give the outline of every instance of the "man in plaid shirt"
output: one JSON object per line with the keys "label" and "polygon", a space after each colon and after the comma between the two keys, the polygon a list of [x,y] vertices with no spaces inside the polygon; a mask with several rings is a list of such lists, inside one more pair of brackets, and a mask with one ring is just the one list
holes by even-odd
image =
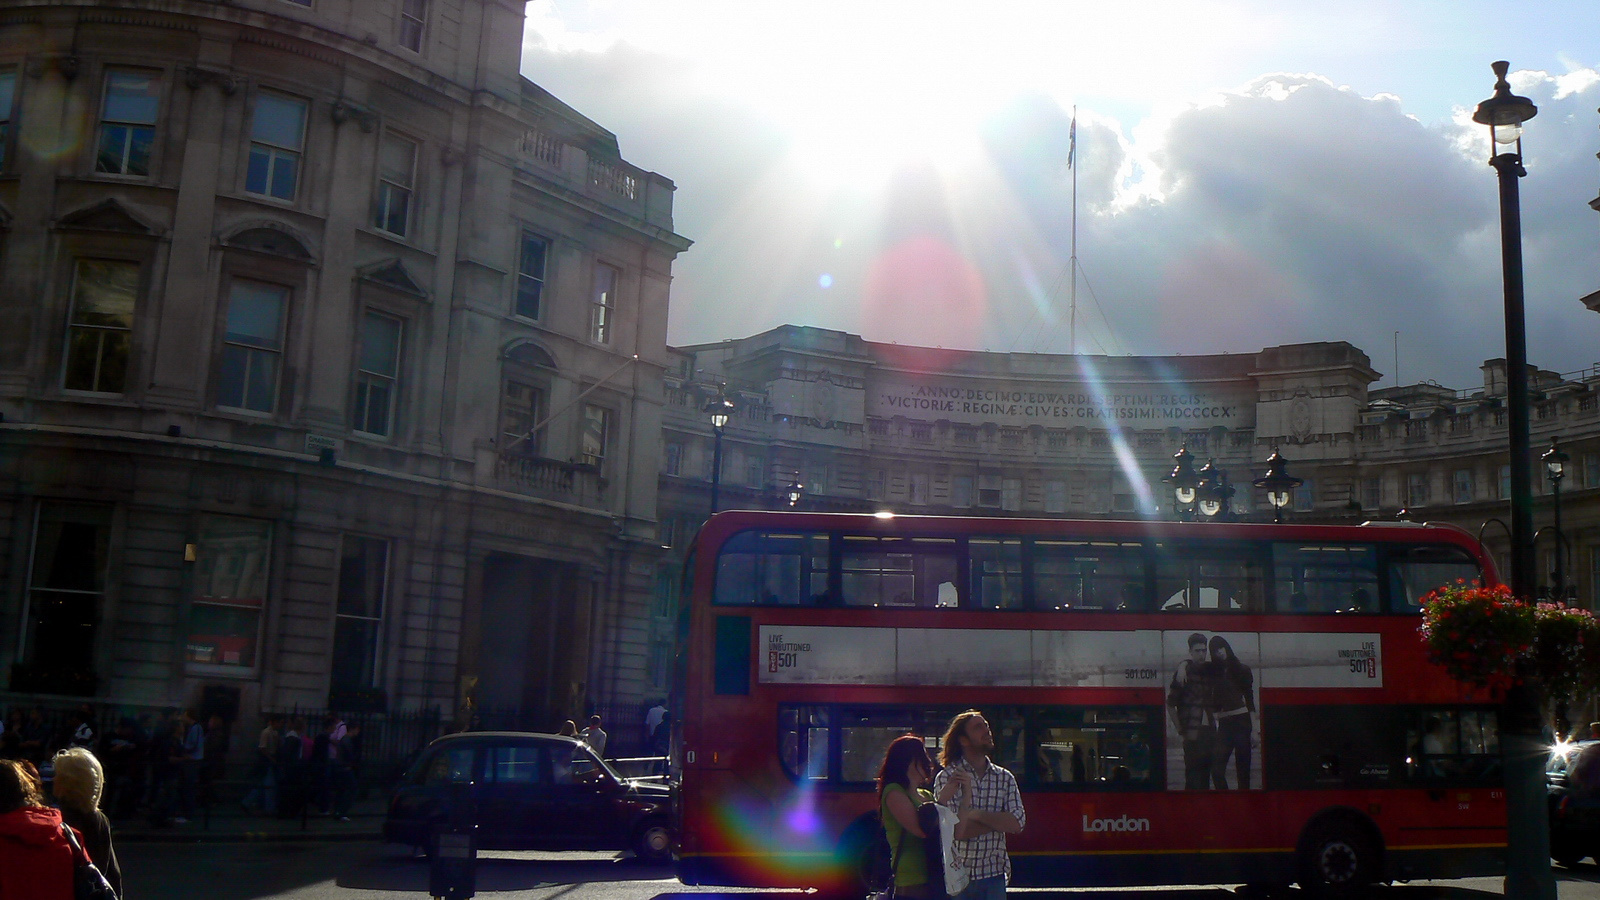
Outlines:
{"label": "man in plaid shirt", "polygon": [[1011,871],[1005,835],[1021,833],[1027,820],[1014,774],[989,760],[995,746],[990,726],[977,710],[969,710],[954,717],[944,737],[940,760],[943,768],[934,781],[934,792],[941,792],[952,779],[961,785],[948,802],[962,818],[956,830],[955,854],[972,879],[955,900],[1003,900]]}

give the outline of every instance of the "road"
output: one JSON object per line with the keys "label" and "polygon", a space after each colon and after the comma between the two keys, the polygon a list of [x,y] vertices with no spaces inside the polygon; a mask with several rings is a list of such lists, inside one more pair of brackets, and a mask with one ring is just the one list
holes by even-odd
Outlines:
{"label": "road", "polygon": [[[427,895],[428,869],[424,861],[408,857],[402,848],[368,843],[261,843],[253,844],[128,844],[118,849],[129,900],[257,900],[261,898],[291,898],[295,900],[396,900]],[[710,900],[720,893],[688,888],[677,882],[670,868],[647,866],[609,854],[557,853],[492,853],[481,860],[477,879],[480,896],[513,900]],[[1155,889],[1031,890],[1012,892],[1021,899],[1040,900],[1069,896],[1074,900],[1124,900],[1135,897],[1169,900],[1214,900],[1239,896],[1227,888],[1175,886]],[[1396,886],[1373,891],[1373,900],[1468,900],[1501,896],[1499,879],[1472,879]],[[1557,869],[1560,900],[1600,900],[1600,867],[1587,863],[1571,870]],[[814,896],[789,892],[769,892],[784,900],[814,900]],[[1305,895],[1289,890],[1284,900],[1299,900]]]}

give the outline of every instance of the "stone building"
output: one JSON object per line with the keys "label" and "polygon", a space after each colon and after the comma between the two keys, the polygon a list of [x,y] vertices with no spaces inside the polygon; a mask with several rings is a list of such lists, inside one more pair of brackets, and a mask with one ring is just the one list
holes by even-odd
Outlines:
{"label": "stone building", "polygon": [[[1458,391],[1427,384],[1371,390],[1379,376],[1364,353],[1345,343],[1298,344],[1227,356],[1111,357],[953,351],[873,342],[839,331],[785,325],[744,339],[676,348],[676,368],[668,373],[660,500],[664,541],[679,553],[709,510],[714,436],[702,406],[722,389],[736,404],[724,433],[719,508],[781,508],[784,489],[794,479],[804,486],[803,509],[938,514],[1129,518],[1175,514],[1166,476],[1180,447],[1228,474],[1235,489],[1231,513],[1240,520],[1271,521],[1271,508],[1252,483],[1275,447],[1290,463],[1290,474],[1304,479],[1286,514],[1292,520],[1356,522],[1397,516],[1448,522],[1479,532],[1504,569],[1507,534],[1486,520],[1507,518],[1508,481],[1504,361],[1486,362],[1482,387]],[[1563,375],[1538,372],[1532,418],[1535,455],[1556,436],[1572,458],[1562,483],[1565,584],[1592,605],[1600,577],[1600,370]],[[1552,487],[1540,465],[1535,473],[1537,525],[1553,524]],[[1551,528],[1539,538],[1543,574],[1553,572],[1556,541]]]}
{"label": "stone building", "polygon": [[91,0],[79,3],[0,0],[0,670],[0,707],[43,695],[79,695],[122,704],[207,704],[252,717],[261,708],[516,710],[529,724],[643,701],[647,611],[657,575],[656,479],[671,263],[690,243],[672,232],[673,183],[622,160],[615,136],[519,75],[524,4],[510,0]]}

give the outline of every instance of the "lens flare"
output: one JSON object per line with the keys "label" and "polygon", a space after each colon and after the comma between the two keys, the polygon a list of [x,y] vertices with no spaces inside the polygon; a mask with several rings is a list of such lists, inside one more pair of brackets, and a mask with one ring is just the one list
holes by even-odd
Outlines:
{"label": "lens flare", "polygon": [[803,782],[774,804],[763,799],[728,797],[712,812],[714,834],[711,841],[732,867],[744,873],[751,883],[805,885],[830,884],[844,877],[846,872],[834,853],[837,836],[828,832],[818,811],[816,789]]}

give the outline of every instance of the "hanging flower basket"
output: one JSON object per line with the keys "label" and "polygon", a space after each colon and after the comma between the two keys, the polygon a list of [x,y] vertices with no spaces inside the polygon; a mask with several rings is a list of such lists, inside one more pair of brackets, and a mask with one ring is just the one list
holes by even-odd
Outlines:
{"label": "hanging flower basket", "polygon": [[1534,648],[1537,627],[1534,607],[1518,601],[1507,586],[1501,585],[1490,587],[1459,581],[1434,591],[1422,600],[1423,620],[1421,631],[1427,646],[1429,659],[1456,679],[1472,686],[1493,691],[1505,690],[1517,682],[1522,665]]}
{"label": "hanging flower basket", "polygon": [[1551,603],[1533,604],[1519,601],[1505,585],[1485,587],[1462,582],[1440,588],[1423,599],[1422,633],[1431,660],[1459,681],[1495,692],[1528,680],[1541,686],[1551,698],[1568,699],[1600,689],[1600,623],[1590,611]]}

